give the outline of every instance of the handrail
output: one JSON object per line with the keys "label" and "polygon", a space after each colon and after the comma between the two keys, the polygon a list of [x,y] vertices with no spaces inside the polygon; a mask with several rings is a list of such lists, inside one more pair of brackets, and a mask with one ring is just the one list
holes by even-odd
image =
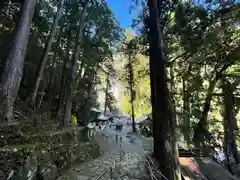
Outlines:
{"label": "handrail", "polygon": [[151,166],[147,160],[146,159],[147,167],[148,169],[150,174],[151,180],[155,180],[153,179],[157,180],[157,179],[153,172],[151,168]]}
{"label": "handrail", "polygon": [[103,173],[96,178],[96,180],[98,180],[102,177],[107,173],[109,169],[106,169]]}
{"label": "handrail", "polygon": [[[165,179],[165,180],[169,180],[158,170],[150,157],[150,156],[147,155],[147,159],[146,157],[145,160],[147,164],[148,166],[149,164],[149,169],[152,165],[154,169],[158,174],[161,174],[159,175]],[[157,180],[156,176],[153,174],[152,169],[151,170],[152,173],[150,174]]]}
{"label": "handrail", "polygon": [[[112,179],[112,174],[113,168],[111,167],[108,169],[107,169],[101,174],[96,178],[96,180],[100,180],[109,170],[110,172],[110,179]],[[114,168],[116,164],[115,165],[115,161],[112,163],[114,163],[113,166]]]}

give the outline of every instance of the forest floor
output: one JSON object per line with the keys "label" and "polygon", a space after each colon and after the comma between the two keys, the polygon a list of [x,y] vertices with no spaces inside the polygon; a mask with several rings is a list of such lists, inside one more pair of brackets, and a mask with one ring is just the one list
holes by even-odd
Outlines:
{"label": "forest floor", "polygon": [[[145,162],[144,158],[146,153],[150,150],[149,148],[148,139],[142,137],[138,135],[127,135],[131,130],[131,126],[125,125],[121,132],[116,132],[114,127],[106,126],[104,130],[96,134],[95,139],[100,146],[101,152],[101,156],[94,160],[79,165],[75,165],[70,168],[62,173],[58,180],[110,180],[145,180],[149,179],[149,176],[145,166]],[[116,134],[118,138],[116,141]],[[122,140],[119,140],[121,136]]]}

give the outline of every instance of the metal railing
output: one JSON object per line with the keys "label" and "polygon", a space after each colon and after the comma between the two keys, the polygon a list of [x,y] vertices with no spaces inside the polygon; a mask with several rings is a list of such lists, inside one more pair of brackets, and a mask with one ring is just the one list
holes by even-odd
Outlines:
{"label": "metal railing", "polygon": [[150,176],[152,180],[158,180],[158,179],[155,174],[157,174],[161,176],[164,180],[168,180],[156,167],[150,156],[147,155],[145,159],[144,157],[144,159],[147,165],[147,168],[149,172]]}
{"label": "metal railing", "polygon": [[111,166],[110,169],[106,169],[103,173],[96,178],[96,180],[100,180],[109,170],[110,173],[110,179],[112,180],[113,178],[113,170]]}
{"label": "metal railing", "polygon": [[101,174],[96,178],[96,180],[100,180],[105,174],[107,174],[108,171],[110,175],[110,179],[113,180],[113,172],[116,167],[116,162],[114,161],[113,163],[113,167],[111,167],[108,169],[107,169]]}

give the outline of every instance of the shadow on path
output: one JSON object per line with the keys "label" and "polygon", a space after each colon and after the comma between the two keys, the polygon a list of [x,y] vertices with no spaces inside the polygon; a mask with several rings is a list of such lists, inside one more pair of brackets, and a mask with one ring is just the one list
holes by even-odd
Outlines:
{"label": "shadow on path", "polygon": [[[147,140],[136,136],[127,137],[128,129],[126,128],[121,132],[116,133],[111,128],[105,128],[105,130],[96,134],[95,139],[100,146],[101,152],[101,156],[98,158],[89,162],[73,166],[64,172],[62,174],[57,180],[97,180],[100,176],[99,180],[145,180],[149,179],[147,171],[145,165],[144,157],[146,150],[144,147],[146,147]],[[112,169],[112,171],[109,170]]]}

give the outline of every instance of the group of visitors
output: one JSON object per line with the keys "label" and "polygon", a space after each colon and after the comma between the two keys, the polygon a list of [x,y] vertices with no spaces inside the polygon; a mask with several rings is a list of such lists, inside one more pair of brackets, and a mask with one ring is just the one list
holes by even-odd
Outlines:
{"label": "group of visitors", "polygon": [[119,144],[121,149],[123,143],[123,139],[121,135],[120,137],[117,133],[115,136],[116,144],[120,143]]}
{"label": "group of visitors", "polygon": [[123,125],[121,124],[117,124],[116,127],[116,131],[117,131],[121,132],[123,128]]}

